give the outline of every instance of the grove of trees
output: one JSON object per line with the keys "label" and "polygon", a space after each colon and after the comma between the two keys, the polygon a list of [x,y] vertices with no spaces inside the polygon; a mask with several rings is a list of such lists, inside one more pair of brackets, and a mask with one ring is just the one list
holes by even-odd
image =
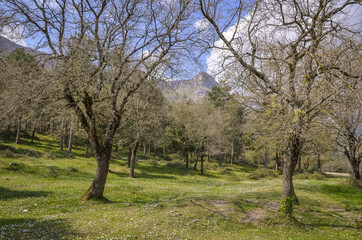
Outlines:
{"label": "grove of trees", "polygon": [[[36,131],[46,131],[59,137],[60,149],[67,148],[67,154],[71,155],[74,138],[83,139],[86,144],[86,157],[90,147],[97,162],[97,167],[93,182],[83,196],[84,199],[103,198],[112,152],[122,147],[128,154],[129,177],[134,177],[137,154],[151,152],[163,156],[177,153],[184,162],[186,169],[191,169],[191,159],[195,159],[193,169],[199,168],[202,175],[205,170],[204,161],[211,159],[221,167],[223,162],[257,164],[282,171],[283,179],[280,210],[289,215],[298,200],[293,184],[293,175],[296,168],[312,169],[309,158],[317,159],[314,170],[321,172],[321,154],[340,150],[349,162],[355,179],[361,180],[360,167],[362,155],[362,136],[361,25],[352,25],[348,18],[352,8],[360,5],[360,1],[347,0],[303,1],[284,0],[224,1],[199,0],[195,1],[131,0],[120,1],[62,0],[25,1],[17,0],[2,0],[0,10],[1,24],[24,26],[24,35],[35,40],[41,54],[34,56],[19,48],[7,56],[0,55],[0,122],[4,133],[16,128],[16,142],[21,141],[21,132],[31,132],[33,142]],[[193,60],[198,61],[194,48],[201,52],[210,51],[208,62],[220,82],[200,101],[185,100],[171,103],[163,95],[158,83],[183,70]],[[201,30],[193,24],[200,19],[205,23]],[[309,156],[303,161],[302,156]]]}

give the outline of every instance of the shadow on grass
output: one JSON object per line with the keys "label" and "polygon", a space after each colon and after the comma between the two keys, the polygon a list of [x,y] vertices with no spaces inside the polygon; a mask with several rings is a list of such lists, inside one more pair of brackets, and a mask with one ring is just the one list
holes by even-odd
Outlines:
{"label": "shadow on grass", "polygon": [[[166,175],[162,175],[152,174],[141,172],[143,173],[139,174],[135,173],[135,178],[138,179],[175,179],[177,178],[172,176]],[[116,175],[119,177],[129,177],[129,172],[118,172],[111,170],[109,170],[109,173]]]}
{"label": "shadow on grass", "polygon": [[141,170],[144,174],[152,175],[155,174],[154,176],[161,176],[157,174],[162,174],[181,176],[186,176],[184,175],[190,176],[194,176],[198,175],[210,178],[218,178],[218,176],[212,175],[206,172],[205,171],[203,175],[200,175],[200,171],[196,170],[187,169],[183,166],[177,163],[169,163],[165,165],[137,165],[136,168]]}
{"label": "shadow on grass", "polygon": [[13,218],[15,219],[8,218],[0,219],[0,230],[2,239],[74,239],[78,234],[71,229],[70,224],[66,221],[62,219],[43,220],[39,220],[31,218]]}
{"label": "shadow on grass", "polygon": [[64,168],[61,168],[57,166],[41,166],[43,165],[37,166],[29,165],[22,163],[11,163],[13,164],[7,167],[3,169],[5,169],[9,171],[16,172],[25,173],[38,176],[45,177],[57,178],[62,177],[86,177],[88,178],[93,176],[92,174],[83,172],[72,166],[68,166]]}
{"label": "shadow on grass", "polygon": [[321,183],[317,185],[298,185],[295,189],[302,190],[312,192],[316,192],[328,195],[333,197],[344,202],[356,202],[362,204],[362,192],[360,189],[352,187],[342,183],[340,184],[324,184]]}
{"label": "shadow on grass", "polygon": [[21,190],[13,190],[6,188],[0,187],[0,199],[4,200],[20,198],[40,197],[44,197],[50,194],[50,192],[43,191],[39,191]]}
{"label": "shadow on grass", "polygon": [[42,156],[43,153],[38,151],[31,150],[19,148],[17,149],[11,146],[3,145],[0,144],[0,150],[2,153],[1,155],[4,157],[18,157],[15,155],[25,155],[27,156],[38,157]]}
{"label": "shadow on grass", "polygon": [[340,228],[346,228],[350,229],[361,230],[362,228],[362,226],[360,226],[357,224],[355,225],[351,223],[350,224],[344,223],[343,224],[327,223],[324,222],[325,219],[319,219],[321,220],[314,222],[316,223],[305,223],[297,219],[293,216],[291,216],[287,218],[289,218],[291,222],[298,226],[303,227],[317,227],[317,228],[321,227]]}

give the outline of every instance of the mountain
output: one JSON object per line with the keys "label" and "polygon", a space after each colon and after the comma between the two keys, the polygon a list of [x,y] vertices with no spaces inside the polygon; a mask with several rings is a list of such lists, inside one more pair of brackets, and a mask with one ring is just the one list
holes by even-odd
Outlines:
{"label": "mountain", "polygon": [[16,49],[18,48],[22,48],[26,51],[25,52],[32,54],[33,55],[37,55],[41,53],[31,48],[25,47],[18,44],[2,36],[0,36],[0,56],[6,56]]}
{"label": "mountain", "polygon": [[174,80],[164,81],[159,84],[166,98],[171,101],[176,101],[184,99],[191,99],[197,101],[201,99],[205,96],[207,92],[211,91],[212,87],[218,85],[214,78],[205,72],[201,72],[191,79],[185,80]]}

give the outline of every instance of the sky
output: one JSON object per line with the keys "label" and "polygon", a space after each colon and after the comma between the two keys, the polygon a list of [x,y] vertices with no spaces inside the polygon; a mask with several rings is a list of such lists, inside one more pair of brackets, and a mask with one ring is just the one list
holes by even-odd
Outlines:
{"label": "sky", "polygon": [[[200,66],[197,67],[200,68],[200,71],[204,71],[214,76],[218,79],[217,74],[220,70],[220,61],[226,53],[219,50],[214,49],[201,55],[200,60]],[[29,38],[25,39],[23,33],[23,27],[18,27],[13,29],[9,27],[5,27],[0,30],[0,35],[9,39],[20,45],[27,47],[27,46],[32,47],[36,45],[36,39]],[[349,25],[362,25],[362,6],[354,5],[349,11],[350,20]],[[195,28],[202,31],[200,33],[201,37],[207,38],[210,36],[207,31],[213,31],[208,22],[208,21],[202,18],[201,14],[194,24]],[[225,31],[226,35],[230,33],[233,27],[232,27]],[[217,40],[215,44],[221,44],[221,40]],[[174,1],[172,0],[163,0],[166,1]]]}
{"label": "sky", "polygon": [[[209,55],[207,55],[205,60],[207,68],[207,73],[215,77],[218,82],[224,78],[223,68],[222,65],[225,64],[224,59],[231,56],[230,52],[226,50],[222,50],[214,48]],[[350,7],[347,12],[349,21],[345,23],[348,26],[352,26],[356,29],[361,30],[362,24],[362,6],[355,4]],[[263,37],[267,38],[271,36],[273,39],[277,38],[281,39],[282,38],[288,41],[292,39],[296,34],[289,29],[278,31],[272,33],[271,27],[267,27],[262,30],[266,31],[262,33]],[[244,21],[239,27],[238,34],[241,36],[246,36],[246,22]],[[224,33],[225,37],[230,39],[235,29],[235,24],[228,29]],[[225,46],[223,42],[219,38],[215,44],[220,47]],[[243,48],[243,52],[249,52],[248,44],[246,43]],[[266,22],[268,24],[273,24],[271,19],[267,19]],[[247,15],[243,18],[247,21],[251,18]],[[228,60],[230,61],[225,61],[231,63],[232,59]],[[270,31],[270,33],[267,32]]]}

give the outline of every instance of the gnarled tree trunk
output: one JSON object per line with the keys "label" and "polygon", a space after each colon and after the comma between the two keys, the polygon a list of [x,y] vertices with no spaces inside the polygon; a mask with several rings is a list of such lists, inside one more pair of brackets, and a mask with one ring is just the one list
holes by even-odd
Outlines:
{"label": "gnarled tree trunk", "polygon": [[99,152],[96,156],[97,166],[96,174],[92,183],[89,189],[84,193],[83,198],[83,199],[87,200],[93,198],[102,198],[109,169],[109,162],[111,154],[111,149],[103,149],[105,150]]}
{"label": "gnarled tree trunk", "polygon": [[283,165],[283,175],[282,196],[282,200],[278,210],[286,214],[291,214],[293,209],[293,204],[300,204],[294,190],[293,181],[293,174],[296,166],[298,162],[300,153],[302,148],[301,136],[297,133],[293,133],[289,135],[286,156]]}
{"label": "gnarled tree trunk", "polygon": [[362,179],[361,178],[361,175],[359,170],[359,166],[361,161],[360,160],[358,161],[359,160],[355,158],[353,159],[348,159],[352,168],[354,174],[354,178],[358,180]]}

